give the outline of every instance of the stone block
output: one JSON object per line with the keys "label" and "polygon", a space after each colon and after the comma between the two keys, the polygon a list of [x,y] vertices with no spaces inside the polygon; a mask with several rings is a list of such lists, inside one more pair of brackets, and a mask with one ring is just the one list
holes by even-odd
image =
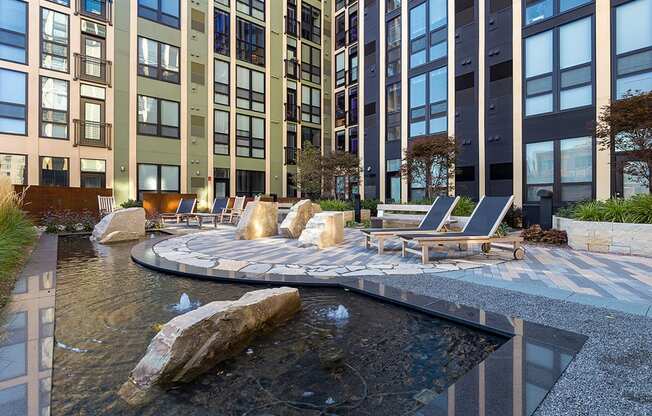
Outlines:
{"label": "stone block", "polygon": [[305,228],[299,238],[299,242],[300,246],[306,246],[315,245],[321,248],[332,246],[341,243],[344,238],[344,222],[342,212],[322,212],[314,215],[308,222]]}
{"label": "stone block", "polygon": [[106,244],[124,241],[135,240],[145,236],[145,210],[139,206],[133,208],[121,209],[108,214],[95,226],[92,234],[92,238],[102,244]]}
{"label": "stone block", "polygon": [[236,239],[241,240],[250,240],[277,235],[278,231],[278,225],[277,221],[278,211],[277,203],[273,202],[259,201],[247,203],[245,210],[240,219],[237,225],[235,233]]}
{"label": "stone block", "polygon": [[139,406],[147,403],[154,399],[159,392],[174,385],[191,381],[199,375],[210,370],[217,364],[241,352],[256,335],[274,325],[289,320],[302,306],[297,288],[282,287],[248,292],[236,301],[216,301],[174,318],[163,326],[150,343],[144,356],[136,366],[118,393],[129,405]]}
{"label": "stone block", "polygon": [[280,234],[285,237],[294,239],[298,238],[308,222],[314,214],[313,207],[317,204],[313,204],[310,200],[301,200],[293,205],[281,224],[280,227]]}

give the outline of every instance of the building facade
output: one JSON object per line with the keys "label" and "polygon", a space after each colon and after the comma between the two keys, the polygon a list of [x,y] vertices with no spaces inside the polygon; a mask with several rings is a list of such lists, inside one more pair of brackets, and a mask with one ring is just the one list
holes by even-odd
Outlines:
{"label": "building facade", "polygon": [[403,153],[414,138],[443,133],[456,137],[461,148],[454,175],[448,179],[448,192],[473,197],[513,194],[530,219],[537,217],[539,189],[553,190],[555,206],[578,200],[630,195],[645,188],[621,172],[627,154],[600,150],[591,130],[602,106],[632,90],[652,90],[652,0],[457,0],[190,0],[0,0],[0,173],[11,176],[15,184],[112,188],[118,201],[139,198],[143,191],[195,192],[206,205],[215,197],[264,193],[285,196],[301,195],[295,184],[297,153],[309,143],[324,152],[345,151],[359,155],[362,174],[352,188],[366,198],[405,202],[423,197],[423,184],[409,183],[399,173]]}

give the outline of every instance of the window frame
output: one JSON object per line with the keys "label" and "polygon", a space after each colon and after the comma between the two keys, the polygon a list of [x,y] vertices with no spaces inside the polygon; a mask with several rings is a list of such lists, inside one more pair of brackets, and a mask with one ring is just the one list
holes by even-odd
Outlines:
{"label": "window frame", "polygon": [[[181,78],[181,51],[180,47],[139,35],[138,38],[138,64],[138,76],[141,76],[145,78],[153,79],[165,82],[179,85]],[[140,39],[144,39],[156,43],[157,57],[157,63],[156,67],[146,64],[140,63],[141,52],[140,45]],[[161,44],[178,50],[179,66],[178,71],[171,71],[162,67],[163,48],[161,48]],[[140,67],[155,68],[156,76],[147,76],[141,69]],[[176,74],[176,80],[172,79],[167,79],[161,75],[165,72]]]}
{"label": "window frame", "polygon": [[[230,117],[230,113],[231,112],[219,109],[213,109],[214,113],[213,124],[214,122],[213,131],[213,155],[230,155],[230,126],[231,122]],[[215,120],[217,119],[216,115],[218,112],[226,114],[227,118],[227,134],[217,132],[215,128]],[[226,146],[226,152],[216,152],[216,145]],[[226,143],[218,142],[218,134],[221,140],[226,136]]]}
{"label": "window frame", "polygon": [[[162,5],[165,0],[157,0],[157,9],[153,9],[146,5],[142,5],[140,0],[138,0],[137,6],[138,10],[138,17],[164,25],[176,29],[180,29],[181,1],[179,0],[167,0],[170,1],[177,1],[177,8],[179,11],[179,16],[174,16],[163,12]],[[166,21],[161,17],[166,16],[171,18],[171,22]],[[143,13],[141,9],[150,12],[150,15]],[[151,15],[152,12],[157,16],[153,18]]]}
{"label": "window frame", "polygon": [[[239,12],[246,14],[246,15],[263,22],[266,20],[265,11],[265,0],[236,0],[236,10]],[[261,18],[252,14],[253,9],[263,13]],[[254,4],[259,2],[262,3],[262,10],[254,6]],[[249,9],[249,12],[242,10],[237,6],[241,5]]]}
{"label": "window frame", "polygon": [[[214,52],[221,55],[225,56],[230,57],[230,30],[231,26],[230,13],[218,8],[214,8],[213,23],[214,32],[213,47]],[[226,33],[218,31],[217,26],[218,17],[220,18],[224,18]]]}
{"label": "window frame", "polygon": [[[80,188],[95,189],[102,188],[106,188],[106,160],[104,159],[80,158]],[[81,160],[87,160],[104,161],[104,172],[86,171],[83,170]],[[101,177],[101,183],[103,185],[97,188],[83,186],[84,182],[83,180],[84,176],[97,177]]]}
{"label": "window frame", "polygon": [[[136,173],[137,179],[136,177],[137,198],[142,202],[141,193],[145,192],[164,193],[179,193],[181,190],[181,166],[177,165],[162,164],[148,163],[137,163]],[[143,189],[140,188],[140,165],[155,166],[157,169],[157,184],[155,190]],[[161,175],[162,167],[172,167],[177,168],[178,172],[177,190],[161,190]]]}
{"label": "window frame", "polygon": [[[230,83],[231,79],[230,74],[230,62],[223,60],[218,59],[214,59],[214,65],[213,69],[214,73],[213,100],[214,103],[220,105],[230,106]],[[227,69],[226,73],[227,75],[227,83],[218,82],[215,76],[216,61],[227,65]],[[218,94],[226,97],[226,104],[217,102],[216,97]],[[222,91],[217,91],[221,89],[226,91],[226,94]]]}
{"label": "window frame", "polygon": [[[70,19],[70,15],[56,10],[45,7],[40,7],[39,14],[40,18],[39,23],[40,32],[39,33],[39,56],[40,68],[61,73],[70,73],[70,46],[71,40]],[[48,41],[44,39],[44,11],[51,12],[66,16],[67,22],[67,42],[65,45],[52,41]],[[59,57],[63,57],[63,56],[45,52],[44,47],[45,43],[51,43],[60,46],[66,46],[66,70],[61,70],[44,66],[44,58],[45,54]]]}
{"label": "window frame", "polygon": [[[39,75],[39,137],[42,138],[60,140],[70,140],[70,104],[71,100],[70,93],[70,83],[68,80],[51,77],[43,75]],[[43,79],[52,79],[58,81],[66,82],[67,94],[67,109],[65,110],[66,114],[66,137],[52,137],[44,135],[43,125],[44,121],[43,92]],[[64,125],[64,123],[58,123],[47,121],[45,123],[60,125]],[[45,110],[58,111],[62,111],[64,110],[49,109]]]}
{"label": "window frame", "polygon": [[[322,17],[321,10],[309,4],[301,2],[301,38],[307,40],[316,44],[321,45],[321,29],[322,25],[321,23]],[[318,24],[314,25],[316,21]]]}
{"label": "window frame", "polygon": [[[322,120],[321,113],[321,106],[322,92],[320,88],[315,88],[308,85],[301,85],[302,88],[301,93],[301,121],[320,125]],[[319,99],[317,106],[313,101],[314,91],[319,91]],[[310,97],[308,102],[304,102],[304,96],[307,96],[304,93],[304,89],[308,89],[310,93],[308,96]],[[313,121],[318,116],[318,122]],[[308,119],[303,118],[307,114]]]}
{"label": "window frame", "polygon": [[[265,32],[265,27],[244,19],[237,17],[236,22],[236,58],[242,61],[250,63],[250,64],[260,66],[264,68],[266,64],[266,59],[265,55],[266,51]],[[240,34],[248,34],[251,36],[255,28],[256,34],[255,38],[258,40],[262,40],[262,46],[251,42],[250,39],[244,39],[240,37]]]}
{"label": "window frame", "polygon": [[[50,156],[39,156],[39,186],[56,187],[70,187],[70,158],[66,157]],[[58,159],[62,159],[67,161],[67,170],[65,170],[66,174],[66,181],[65,185],[48,185],[44,184],[43,171],[44,173],[43,166],[43,159],[45,158]]]}
{"label": "window frame", "polygon": [[[552,19],[566,14],[591,4],[595,4],[594,0],[588,0],[584,3],[575,6],[560,12],[560,6],[561,0],[542,0],[537,2],[533,2],[528,6],[527,0],[523,0],[521,15],[522,13],[522,28],[531,27],[538,24],[548,21]],[[527,11],[528,7],[533,7],[533,6],[546,3],[547,2],[552,3],[552,14],[539,20],[534,21],[527,23]]]}
{"label": "window frame", "polygon": [[[23,183],[21,184],[14,184],[12,181],[12,185],[24,186],[28,185],[29,167],[28,168],[29,162],[29,158],[27,154],[14,153],[6,152],[0,152],[0,158],[3,156],[18,156],[23,158],[24,160]],[[11,175],[9,175],[9,176],[11,180]]]}
{"label": "window frame", "polygon": [[[243,169],[236,169],[236,196],[242,196],[253,197],[259,194],[265,194],[266,190],[266,172],[264,171],[249,170]],[[253,183],[252,179],[253,173],[260,175],[262,174],[262,181],[260,181],[263,186],[262,192],[259,190],[254,190],[251,185]],[[246,182],[247,186],[245,191],[239,191],[237,186],[243,183],[240,180],[240,175],[246,175]]]}
{"label": "window frame", "polygon": [[[18,61],[4,58],[0,58],[0,61],[11,62],[20,64],[24,65],[28,65],[29,61],[29,6],[28,2],[21,0],[12,0],[22,5],[24,9],[25,19],[24,23],[25,25],[25,33],[14,32],[7,29],[0,28],[0,41],[2,38],[1,34],[4,32],[9,33],[14,36],[23,36],[24,47],[22,48],[24,51],[24,61]],[[16,46],[8,43],[2,43],[5,45],[16,48]]]}
{"label": "window frame", "polygon": [[[449,69],[447,65],[443,65],[426,72],[411,76],[408,80],[408,135],[409,139],[447,132],[450,127],[446,119],[446,130],[434,132],[431,132],[431,120],[443,117],[447,118],[449,109],[448,94],[450,86],[448,80],[448,73]],[[445,69],[446,73],[446,90],[445,99],[434,102],[431,102],[430,92],[431,88],[431,74]],[[424,100],[424,104],[417,107],[411,107],[412,95],[412,91],[411,80],[421,76],[425,77]],[[424,123],[424,135],[412,135],[412,127],[414,123],[420,123]],[[437,106],[446,105],[443,110],[437,111]],[[414,115],[413,111],[418,112],[423,111],[423,115]]]}
{"label": "window frame", "polygon": [[[146,95],[144,94],[137,94],[137,102],[139,97],[144,97],[156,100],[157,104],[157,124],[138,121],[138,104],[136,107],[137,115],[136,119],[137,123],[137,129],[136,131],[137,135],[170,139],[180,139],[181,125],[180,102]],[[163,101],[171,102],[177,104],[177,119],[180,125],[176,126],[166,125],[162,124],[161,113],[161,102]],[[156,128],[156,134],[145,133],[141,128],[141,125],[154,125]],[[162,134],[163,128],[165,127],[177,129],[177,135],[175,136]]]}
{"label": "window frame", "polygon": [[[408,69],[415,69],[432,62],[443,61],[447,60],[448,52],[448,30],[449,20],[448,11],[446,8],[446,18],[444,24],[431,29],[431,3],[437,0],[428,0],[410,7],[408,11],[408,59]],[[412,39],[411,28],[412,10],[419,7],[424,7],[425,23],[425,33]],[[446,46],[446,54],[433,58],[431,55],[432,48],[444,42]],[[421,51],[425,52],[425,61],[422,63],[413,63],[413,56]],[[423,42],[423,47],[415,51],[416,44],[420,46]]]}
{"label": "window frame", "polygon": [[[4,132],[0,130],[0,134],[6,135],[21,136],[28,136],[29,131],[28,114],[27,110],[29,106],[29,96],[28,92],[29,74],[26,72],[19,71],[7,68],[0,68],[0,70],[4,71],[8,71],[18,73],[23,75],[24,81],[24,91],[25,103],[26,104],[22,105],[23,109],[24,118],[21,119],[24,121],[24,133]],[[19,107],[20,105],[14,103],[4,102],[0,102],[2,104]],[[13,119],[20,120],[20,119],[12,117],[5,117]],[[39,91],[39,102],[41,96],[40,89]]]}
{"label": "window frame", "polygon": [[[301,71],[301,80],[311,82],[315,84],[321,84],[321,65],[322,49],[306,44],[302,43],[301,48],[301,63],[300,67]],[[317,60],[317,64],[315,64],[314,59],[314,53],[315,49],[319,54],[319,59]],[[310,54],[304,54],[304,47],[310,50]],[[346,58],[345,60],[345,66],[346,64]],[[305,75],[308,74],[308,77]],[[308,60],[304,59],[308,58]]]}
{"label": "window frame", "polygon": [[[623,75],[618,74],[618,64],[621,59],[641,54],[652,54],[652,45],[625,52],[619,54],[617,50],[618,35],[617,18],[618,8],[632,3],[637,0],[632,0],[613,5],[611,8],[611,20],[612,24],[611,39],[612,46],[611,51],[611,61],[612,93],[612,97],[619,99],[618,89],[619,91],[618,82],[622,79],[639,75],[649,74],[652,79],[652,65],[647,68],[629,72],[622,74]],[[631,89],[624,92],[631,91]]]}
{"label": "window frame", "polygon": [[[240,113],[236,113],[236,146],[235,153],[236,157],[243,157],[255,159],[265,159],[266,151],[266,128],[265,124],[266,122],[265,118]],[[249,131],[247,136],[240,134],[242,131],[238,129],[237,117],[246,117],[249,119],[248,123]],[[262,120],[263,124],[262,134],[263,134],[262,138],[256,137],[253,136],[253,119]],[[254,156],[254,149],[262,149],[262,157]],[[256,140],[262,140],[262,147],[254,146],[253,141]],[[239,154],[238,149],[247,149],[247,155]],[[239,144],[239,140],[247,140],[248,144],[246,146]]]}
{"label": "window frame", "polygon": [[[257,71],[238,64],[236,67],[236,108],[262,113],[265,113],[266,105],[266,85],[265,72]],[[238,86],[238,68],[248,72],[248,76],[249,90]],[[258,91],[254,91],[253,86],[254,72],[262,76],[263,84],[263,88],[262,93]],[[240,105],[240,100],[245,100],[250,104],[246,107]],[[254,103],[262,105],[262,109],[254,109]],[[262,100],[255,99],[258,95],[262,95]]]}

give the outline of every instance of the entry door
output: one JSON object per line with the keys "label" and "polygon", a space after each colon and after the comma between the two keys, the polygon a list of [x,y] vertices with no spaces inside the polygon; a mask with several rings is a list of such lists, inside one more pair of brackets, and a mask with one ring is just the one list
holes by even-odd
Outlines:
{"label": "entry door", "polygon": [[85,79],[93,80],[104,83],[106,81],[105,76],[105,69],[103,66],[105,51],[105,41],[102,39],[87,35],[82,35],[82,46],[81,44],[83,58],[81,64],[82,78]]}
{"label": "entry door", "polygon": [[392,176],[390,179],[390,197],[394,203],[400,203],[401,201],[401,177],[399,176]]}
{"label": "entry door", "polygon": [[217,198],[228,198],[229,196],[229,179],[225,178],[221,178],[219,179],[215,179],[214,184],[214,197]]}

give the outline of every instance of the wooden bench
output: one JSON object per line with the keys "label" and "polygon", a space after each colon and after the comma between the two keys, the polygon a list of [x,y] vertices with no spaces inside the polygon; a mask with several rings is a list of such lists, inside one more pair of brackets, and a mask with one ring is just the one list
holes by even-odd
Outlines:
{"label": "wooden bench", "polygon": [[432,205],[426,205],[412,204],[408,205],[394,204],[379,204],[377,207],[377,216],[373,219],[380,220],[384,223],[380,226],[384,227],[386,222],[393,222],[409,224],[419,224],[424,216],[428,211]]}

